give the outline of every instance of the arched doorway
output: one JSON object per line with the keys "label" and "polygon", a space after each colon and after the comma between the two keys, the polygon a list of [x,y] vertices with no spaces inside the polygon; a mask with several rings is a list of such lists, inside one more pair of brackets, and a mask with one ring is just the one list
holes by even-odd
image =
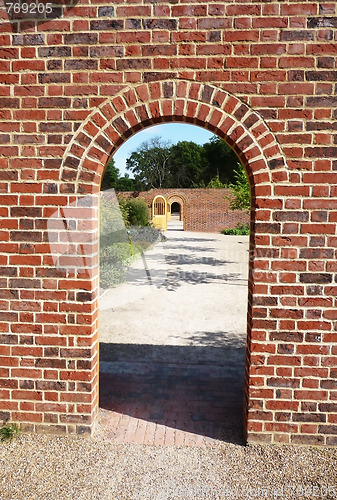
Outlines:
{"label": "arched doorway", "polygon": [[159,195],[154,198],[154,199],[152,203],[152,222],[155,228],[157,228],[165,231],[167,228],[167,202],[164,196]]}
{"label": "arched doorway", "polygon": [[171,218],[172,216],[172,215],[177,216],[180,221],[181,219],[181,207],[179,203],[175,201],[175,202],[172,203],[171,208]]}
{"label": "arched doorway", "polygon": [[170,216],[167,229],[170,230],[184,230],[184,226],[186,210],[186,202],[182,195],[175,193],[171,193],[167,198],[168,204],[170,207]]}
{"label": "arched doorway", "polygon": [[[273,223],[270,210],[276,207],[281,211],[285,203],[274,191],[274,180],[279,183],[288,179],[285,161],[280,146],[260,115],[255,112],[245,103],[231,94],[212,85],[180,80],[151,83],[123,90],[119,95],[105,101],[93,112],[68,146],[61,171],[61,179],[64,183],[64,192],[71,193],[71,197],[76,200],[88,195],[97,195],[106,163],[115,150],[131,135],[141,128],[163,121],[182,121],[195,123],[208,128],[224,139],[236,152],[245,168],[250,182],[252,199],[248,302],[245,401],[245,425],[247,440],[263,440],[263,429],[260,424],[255,425],[255,410],[263,406],[272,373],[266,371],[262,386],[258,368],[268,360],[268,351],[273,352],[274,342],[264,330],[261,318],[268,317],[274,302],[264,300],[268,294],[268,287],[275,277],[272,264],[277,255],[269,247],[271,243],[270,234],[281,234],[281,224]],[[86,336],[93,360],[82,372],[90,398],[82,398],[86,403],[85,413],[87,421],[93,428],[97,418],[98,358],[97,286],[98,268],[93,259],[93,264],[85,274],[85,284],[90,300],[91,334]],[[97,208],[91,209],[92,233],[97,235]],[[85,247],[93,256],[97,254],[97,238]],[[269,429],[274,424],[269,420]],[[83,284],[78,282],[79,289]],[[262,347],[261,340],[265,342]]]}

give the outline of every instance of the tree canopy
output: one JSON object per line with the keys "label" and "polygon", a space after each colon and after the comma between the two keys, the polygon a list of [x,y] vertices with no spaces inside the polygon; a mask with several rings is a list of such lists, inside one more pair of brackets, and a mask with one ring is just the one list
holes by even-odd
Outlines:
{"label": "tree canopy", "polygon": [[142,143],[137,150],[133,152],[126,161],[127,167],[133,177],[125,174],[122,178],[112,158],[107,168],[102,183],[102,189],[114,188],[119,191],[146,190],[153,188],[170,188],[223,187],[237,184],[238,180],[237,173],[237,167],[238,159],[230,147],[220,138],[214,136],[202,146],[191,141],[180,141],[173,145],[160,137],[156,137]]}
{"label": "tree canopy", "polygon": [[134,175],[135,180],[142,185],[144,189],[168,187],[170,172],[168,160],[169,160],[171,153],[170,143],[162,141],[160,137],[153,137],[150,141],[146,141],[141,144],[137,151],[133,152],[130,157],[126,160],[127,167]]}
{"label": "tree canopy", "polygon": [[138,189],[137,183],[134,179],[129,177],[129,174],[125,174],[124,176],[120,176],[120,170],[116,167],[115,163],[114,158],[111,158],[106,168],[102,181],[101,186],[101,191],[113,188],[118,191],[132,191]]}
{"label": "tree canopy", "polygon": [[203,145],[204,155],[207,161],[207,164],[202,176],[206,185],[218,176],[221,183],[228,184],[235,181],[234,173],[238,160],[236,155],[227,143],[217,136],[213,136],[208,142]]}
{"label": "tree canopy", "polygon": [[102,181],[101,186],[101,190],[106,190],[108,189],[116,186],[119,176],[119,169],[115,166],[115,162],[113,158],[111,158],[106,168]]}
{"label": "tree canopy", "polygon": [[203,147],[191,141],[181,141],[170,147],[170,155],[168,167],[169,169],[169,185],[166,187],[189,188],[197,187],[200,181],[200,175],[206,165],[204,154]]}

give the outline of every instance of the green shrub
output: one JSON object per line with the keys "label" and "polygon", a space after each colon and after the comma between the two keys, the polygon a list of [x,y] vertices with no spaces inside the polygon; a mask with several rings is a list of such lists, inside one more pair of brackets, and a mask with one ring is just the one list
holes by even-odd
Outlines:
{"label": "green shrub", "polygon": [[131,198],[126,200],[124,204],[128,212],[128,225],[133,226],[149,226],[149,213],[147,203],[142,199]]}
{"label": "green shrub", "polygon": [[115,242],[115,243],[100,249],[100,286],[103,288],[108,288],[112,286],[115,286],[123,282],[129,265],[133,259],[133,254],[132,247],[129,242]]}
{"label": "green shrub", "polygon": [[112,231],[116,231],[125,230],[125,225],[127,225],[128,217],[128,210],[126,205],[119,199],[117,203],[115,196],[111,197],[101,197],[100,202],[100,233],[103,234],[109,233]]}
{"label": "green shrub", "polygon": [[129,227],[129,208],[127,202],[127,200],[121,199],[119,199],[118,202],[119,202],[119,206],[122,216],[124,223],[126,227]]}
{"label": "green shrub", "polygon": [[227,187],[226,184],[222,183],[220,180],[219,175],[218,175],[212,179],[211,180],[207,185],[206,188],[211,188],[216,189],[223,188]]}
{"label": "green shrub", "polygon": [[238,223],[236,227],[222,230],[221,233],[221,234],[230,235],[249,235],[249,224],[242,223]]}
{"label": "green shrub", "polygon": [[143,253],[160,239],[165,242],[165,238],[157,229],[150,227],[137,227],[133,226],[125,233],[111,233],[111,235],[102,235],[100,245],[100,287],[104,289],[116,286],[125,282],[127,272],[131,263],[136,259],[140,257]]}
{"label": "green shrub", "polygon": [[114,198],[106,198],[101,200],[100,209],[100,287],[105,288],[115,286],[125,281],[127,271],[133,260],[137,258],[150,246],[157,240],[160,235],[158,231],[150,226],[148,208],[146,202],[141,199],[126,199],[120,198],[117,204]]}
{"label": "green shrub", "polygon": [[125,199],[119,198],[117,204],[115,198],[108,197],[106,198],[102,197],[100,203],[100,224],[101,234],[109,233],[112,230],[122,230],[124,227],[129,228],[129,226],[149,226],[149,213],[147,204],[144,199],[137,198]]}
{"label": "green shrub", "polygon": [[230,200],[230,206],[231,210],[244,210],[248,212],[250,211],[250,189],[248,179],[244,169],[241,163],[237,163],[237,166],[234,172],[235,181],[234,185],[232,182],[229,186],[233,197],[234,198],[224,197]]}
{"label": "green shrub", "polygon": [[18,425],[14,423],[13,424],[5,423],[0,427],[0,441],[10,441],[19,435],[20,435],[20,429]]}

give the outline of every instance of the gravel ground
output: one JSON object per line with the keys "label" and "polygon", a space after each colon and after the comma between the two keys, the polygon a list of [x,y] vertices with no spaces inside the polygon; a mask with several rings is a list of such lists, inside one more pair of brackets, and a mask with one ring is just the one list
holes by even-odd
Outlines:
{"label": "gravel ground", "polygon": [[39,435],[23,435],[11,443],[0,443],[1,483],[0,500],[52,500],[131,499],[158,500],[216,499],[279,498],[290,499],[337,498],[337,449],[327,448],[309,448],[285,446],[243,446],[225,443],[209,448],[171,447],[158,447],[134,445],[115,445],[104,438],[104,432],[99,428],[93,438],[43,436]]}
{"label": "gravel ground", "polygon": [[[0,443],[0,500],[166,500],[194,500],[272,498],[292,499],[337,498],[337,448],[327,448],[279,446],[244,446],[220,441],[213,447],[189,447],[147,446],[132,444],[115,444],[109,441],[105,428],[99,425],[93,438],[75,437],[62,437],[25,434],[10,443]],[[175,337],[167,337],[166,344],[188,345],[196,330],[192,313],[186,328],[177,335],[177,323],[174,327]],[[208,259],[205,253],[201,269],[208,298],[210,283],[215,281],[212,271],[212,265],[217,254],[215,249]],[[180,258],[176,264],[182,272],[190,269],[186,241],[182,260],[180,246],[173,250],[173,257]],[[234,288],[230,282],[238,277],[234,276],[221,285],[228,300],[234,301],[236,307],[240,302],[239,297],[233,296]],[[178,295],[182,285],[181,277],[174,275],[164,299],[170,294]],[[233,313],[232,302],[226,309],[230,314],[225,318],[232,336],[243,329],[237,323],[235,330],[230,323]],[[206,241],[201,238],[196,242],[203,252],[205,246],[210,247],[210,235],[205,235]],[[121,338],[114,338],[114,342],[133,342],[138,345],[138,339],[125,335]],[[110,341],[109,324],[112,318],[108,317],[106,331],[101,332],[103,341]],[[188,292],[183,296],[195,298],[194,283],[187,282]],[[208,345],[208,337],[203,335],[198,345]],[[156,339],[148,338],[146,343],[156,345]],[[233,268],[233,258],[227,258],[228,264]],[[141,290],[140,295],[147,301],[147,295]],[[202,284],[197,289],[199,296],[203,289]],[[213,333],[219,329],[216,324]],[[228,273],[225,267],[222,273]],[[226,295],[226,283],[229,289]],[[107,307],[107,316],[111,314]]]}

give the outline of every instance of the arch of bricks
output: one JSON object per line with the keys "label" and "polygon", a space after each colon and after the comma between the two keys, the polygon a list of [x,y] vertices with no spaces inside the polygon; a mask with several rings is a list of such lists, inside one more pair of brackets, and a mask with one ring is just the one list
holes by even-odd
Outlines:
{"label": "arch of bricks", "polygon": [[0,60],[0,216],[0,418],[20,422],[23,428],[43,432],[91,433],[97,419],[98,393],[98,306],[97,201],[101,176],[108,159],[127,138],[140,129],[160,122],[181,121],[204,126],[223,138],[233,147],[246,169],[250,181],[252,197],[245,406],[246,440],[254,442],[337,445],[336,249],[337,245],[336,48],[337,2],[249,1],[236,0],[217,2],[131,0],[127,2],[104,3],[81,0],[71,9],[61,7],[53,20],[8,18],[3,8]]}
{"label": "arch of bricks", "polygon": [[[114,97],[103,102],[87,119],[68,146],[60,172],[60,180],[66,182],[65,192],[72,191],[77,194],[88,193],[99,189],[100,180],[108,159],[119,146],[131,135],[144,127],[170,121],[186,122],[206,127],[224,139],[235,151],[244,165],[248,166],[247,173],[249,177],[258,175],[259,181],[253,180],[251,185],[270,183],[275,180],[283,182],[287,179],[284,156],[274,135],[269,129],[262,118],[241,100],[230,93],[208,84],[179,80],[181,81],[164,81],[141,85],[124,90]],[[265,190],[263,196],[272,195],[271,188]]]}
{"label": "arch of bricks", "polygon": [[179,207],[180,207],[179,212],[181,222],[182,221],[184,221],[186,214],[186,198],[181,194],[176,193],[175,195],[174,193],[168,196],[167,197],[167,201],[171,208],[173,203],[178,203]]}

